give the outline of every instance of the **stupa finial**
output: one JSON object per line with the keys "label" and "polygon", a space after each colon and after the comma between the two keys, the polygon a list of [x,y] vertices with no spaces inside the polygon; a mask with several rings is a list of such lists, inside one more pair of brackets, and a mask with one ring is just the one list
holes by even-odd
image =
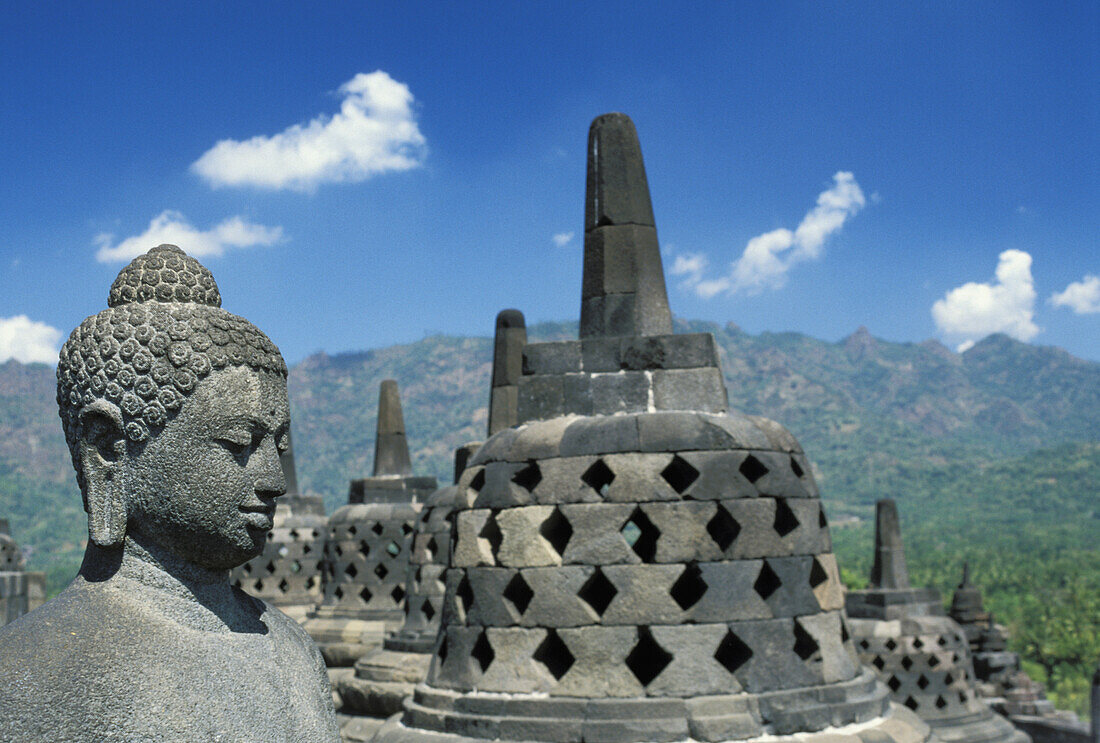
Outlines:
{"label": "stupa finial", "polygon": [[518,423],[518,381],[522,374],[522,353],[527,341],[525,318],[518,309],[506,309],[497,314],[494,346],[488,424],[488,435],[492,435],[498,431],[514,426]]}
{"label": "stupa finial", "polygon": [[891,499],[880,499],[876,503],[875,555],[870,580],[872,587],[890,589],[904,589],[910,587],[909,578],[900,529],[900,523],[895,501]]}
{"label": "stupa finial", "polygon": [[580,337],[665,335],[672,332],[671,317],[647,180],[639,142],[633,122],[624,113],[609,113],[596,118],[590,127],[588,145],[583,276]]}
{"label": "stupa finial", "polygon": [[373,476],[377,477],[384,476],[408,476],[413,475],[405,430],[400,395],[396,380],[388,379],[381,382],[378,412]]}

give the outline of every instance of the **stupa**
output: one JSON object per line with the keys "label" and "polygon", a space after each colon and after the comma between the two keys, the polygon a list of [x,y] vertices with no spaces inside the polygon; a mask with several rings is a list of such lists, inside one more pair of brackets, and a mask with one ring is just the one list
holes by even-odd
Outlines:
{"label": "stupa", "polygon": [[916,743],[930,739],[928,727],[908,711],[890,703],[885,687],[860,665],[847,635],[839,577],[810,464],[795,439],[776,422],[729,412],[716,346],[711,334],[673,335],[648,188],[633,123],[621,113],[596,118],[589,134],[581,340],[527,345],[517,391],[518,425],[497,432],[480,449],[462,475],[443,618],[426,684],[418,685],[401,718],[385,723],[374,740],[382,743],[500,741],[672,741],[791,740],[839,743]]}
{"label": "stupa", "polygon": [[328,533],[324,548],[325,579],[322,602],[306,621],[304,626],[318,645],[329,667],[349,667],[367,651],[380,645],[386,633],[398,629],[404,619],[405,583],[415,522],[426,497],[436,490],[435,477],[415,476],[412,471],[397,381],[385,379],[380,387],[373,476],[352,481],[349,490],[349,503],[334,512],[328,522]]}
{"label": "stupa", "polygon": [[[355,663],[355,677],[343,677],[335,684],[342,701],[342,712],[385,718],[401,710],[401,702],[413,693],[414,685],[425,680],[442,615],[444,592],[443,574],[450,560],[451,518],[457,500],[467,492],[456,485],[469,459],[481,445],[479,441],[456,449],[453,482],[430,496],[417,523],[407,582],[406,619],[402,628],[384,641],[382,648],[369,652]],[[522,367],[522,353],[526,340],[525,318],[517,309],[500,311],[496,319],[488,423],[489,434],[515,425],[517,412],[517,387]],[[344,738],[355,738],[348,731]]]}
{"label": "stupa", "polygon": [[44,602],[44,573],[26,571],[24,557],[21,549],[10,533],[9,521],[0,518],[0,627],[13,621]]}
{"label": "stupa", "polygon": [[956,622],[945,615],[938,591],[930,588],[914,588],[910,585],[896,505],[892,499],[881,499],[876,504],[875,558],[869,589],[848,592],[846,599],[850,630],[862,661],[874,669],[889,688],[895,701],[906,706],[927,722],[944,743],[1029,743],[1029,737],[991,709],[978,693],[966,635]]}
{"label": "stupa", "polygon": [[273,525],[262,554],[231,571],[230,578],[235,585],[252,595],[267,601],[298,621],[304,621],[308,612],[321,600],[321,561],[328,526],[321,497],[301,494],[298,487],[292,443],[280,456],[287,492],[276,503]]}

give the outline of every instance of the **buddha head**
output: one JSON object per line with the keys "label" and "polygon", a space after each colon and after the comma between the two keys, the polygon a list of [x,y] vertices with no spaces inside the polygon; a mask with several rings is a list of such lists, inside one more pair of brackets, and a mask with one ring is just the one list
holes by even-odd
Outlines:
{"label": "buddha head", "polygon": [[288,446],[289,412],[286,384],[287,368],[276,346],[255,325],[222,309],[220,294],[211,272],[176,246],[161,245],[134,259],[113,281],[106,309],[82,322],[61,349],[57,371],[60,414],[89,522],[89,539],[101,548],[120,548],[128,537],[148,549],[165,550],[199,567],[215,570],[229,569],[260,553],[272,522],[275,499],[286,491],[278,455]]}

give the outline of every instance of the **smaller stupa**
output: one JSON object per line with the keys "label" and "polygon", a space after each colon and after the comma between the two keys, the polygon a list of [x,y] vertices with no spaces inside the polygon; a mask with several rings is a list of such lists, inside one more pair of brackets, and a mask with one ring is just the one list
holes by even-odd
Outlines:
{"label": "smaller stupa", "polygon": [[953,620],[945,616],[939,592],[931,588],[915,588],[910,585],[896,504],[889,498],[876,502],[875,556],[869,589],[847,592],[846,603],[850,632],[862,662],[873,669],[890,690],[893,700],[912,710],[926,722],[944,743],[1028,743],[1029,737],[991,709],[978,693],[966,635]]}
{"label": "smaller stupa", "polygon": [[425,499],[436,489],[436,478],[413,475],[397,382],[385,379],[380,387],[373,476],[351,481],[348,504],[336,510],[329,519],[325,553],[325,578],[322,602],[304,624],[319,647],[329,667],[349,667],[366,652],[379,646],[387,632],[398,629],[403,621],[407,573],[415,523]]}
{"label": "smaller stupa", "polygon": [[28,591],[28,584],[23,553],[10,534],[9,522],[5,519],[0,519],[0,626],[10,623],[30,610]]}
{"label": "smaller stupa", "polygon": [[286,494],[277,499],[273,525],[261,555],[232,570],[230,576],[234,585],[259,598],[266,600],[299,622],[304,621],[308,613],[321,599],[321,561],[327,528],[322,497],[301,494],[298,487],[293,448],[291,443],[280,458],[287,489]]}

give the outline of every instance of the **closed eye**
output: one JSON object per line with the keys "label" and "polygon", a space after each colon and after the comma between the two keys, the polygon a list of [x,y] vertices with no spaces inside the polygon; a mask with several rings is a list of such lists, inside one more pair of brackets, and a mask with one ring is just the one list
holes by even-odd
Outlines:
{"label": "closed eye", "polygon": [[220,438],[215,441],[235,456],[240,457],[244,456],[251,449],[251,441],[242,443],[242,441],[237,439],[224,438]]}

